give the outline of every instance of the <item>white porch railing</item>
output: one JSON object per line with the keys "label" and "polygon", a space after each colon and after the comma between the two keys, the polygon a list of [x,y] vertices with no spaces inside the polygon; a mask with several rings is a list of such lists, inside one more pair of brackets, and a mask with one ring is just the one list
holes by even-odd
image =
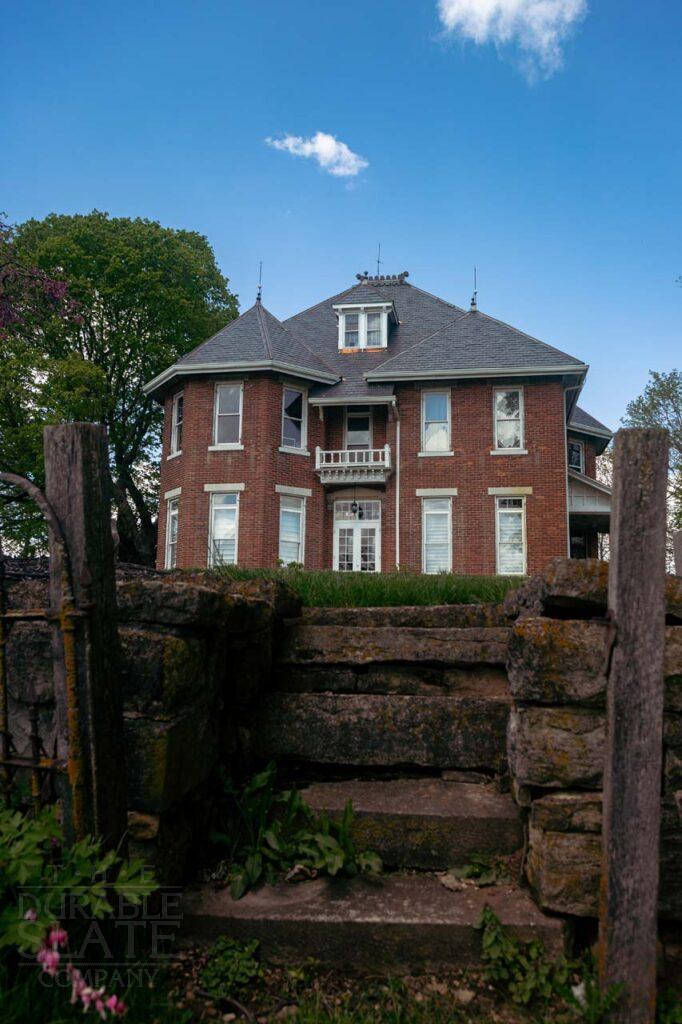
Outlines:
{"label": "white porch railing", "polygon": [[315,469],[319,474],[321,483],[342,483],[385,482],[391,471],[391,454],[389,444],[381,448],[369,449],[326,450],[316,447]]}

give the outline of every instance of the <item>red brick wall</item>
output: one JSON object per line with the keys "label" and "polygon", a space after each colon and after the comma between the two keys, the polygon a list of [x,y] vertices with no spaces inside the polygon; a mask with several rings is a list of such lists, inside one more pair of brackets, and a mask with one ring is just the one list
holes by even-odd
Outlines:
{"label": "red brick wall", "polygon": [[[401,384],[396,390],[401,436],[400,511],[400,567],[421,570],[421,499],[414,494],[417,488],[457,487],[458,495],[452,499],[453,539],[453,571],[470,573],[495,573],[495,498],[487,493],[489,487],[522,486],[534,489],[526,499],[528,572],[536,572],[553,556],[567,554],[565,432],[563,390],[559,381],[529,382],[524,385],[526,455],[493,455],[492,391],[500,382],[454,382],[451,387],[452,456],[420,458],[421,387]],[[310,488],[314,494],[306,503],[305,565],[309,568],[328,568],[332,566],[333,491],[322,489],[314,473],[314,447],[343,448],[343,411],[338,408],[325,408],[323,424],[316,407],[308,408],[308,457],[279,452],[283,381],[262,376],[244,380],[243,425],[244,451],[208,451],[212,442],[214,380],[190,379],[184,386],[183,454],[168,461],[171,395],[166,403],[159,525],[159,565],[164,564],[166,491],[182,486],[179,510],[178,566],[206,565],[210,495],[202,490],[206,483],[244,483],[239,512],[239,564],[252,567],[275,565],[278,555],[280,495],[275,492],[275,484]],[[395,569],[396,472],[384,488],[371,489],[382,502],[382,569]],[[388,443],[395,466],[397,421],[383,406],[373,408],[373,448]],[[370,494],[366,487],[356,489],[358,497]],[[352,496],[353,487],[344,489],[343,497]]]}

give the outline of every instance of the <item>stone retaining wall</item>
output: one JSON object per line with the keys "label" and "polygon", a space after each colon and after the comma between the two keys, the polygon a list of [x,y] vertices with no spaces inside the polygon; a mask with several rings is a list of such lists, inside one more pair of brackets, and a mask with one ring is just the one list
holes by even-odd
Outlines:
{"label": "stone retaining wall", "polygon": [[[124,709],[124,734],[121,751],[127,762],[130,842],[156,869],[163,881],[181,879],[192,841],[206,812],[206,785],[218,761],[229,763],[237,747],[240,718],[261,687],[269,685],[274,641],[282,617],[300,614],[299,603],[285,587],[270,581],[240,583],[219,580],[207,573],[159,573],[121,568],[117,574],[117,595],[122,658],[121,675]],[[12,625],[7,650],[10,729],[21,752],[27,745],[29,703],[39,702],[41,731],[47,750],[51,748],[54,724],[54,698],[49,626],[45,623],[21,622]],[[9,608],[47,607],[48,603],[47,565],[10,566],[6,582]]]}
{"label": "stone retaining wall", "polygon": [[[605,737],[606,653],[608,624],[606,618],[607,563],[563,560],[552,561],[545,572],[508,597],[505,611],[518,616],[510,637],[507,669],[513,703],[508,729],[508,758],[516,801],[528,809],[527,878],[543,909],[584,917],[597,916],[601,850],[601,793]],[[665,660],[664,777],[662,801],[660,910],[663,917],[682,921],[682,579],[669,576],[667,586],[667,618]]]}

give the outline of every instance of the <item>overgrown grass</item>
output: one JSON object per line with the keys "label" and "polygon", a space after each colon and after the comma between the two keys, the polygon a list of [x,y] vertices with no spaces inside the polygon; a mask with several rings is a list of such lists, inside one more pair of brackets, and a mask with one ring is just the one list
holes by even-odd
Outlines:
{"label": "overgrown grass", "polygon": [[329,571],[309,571],[297,568],[267,569],[247,569],[235,566],[222,566],[214,571],[233,580],[268,579],[279,579],[287,583],[300,597],[304,605],[312,607],[366,607],[424,605],[447,605],[500,602],[509,590],[516,588],[524,581],[521,577],[473,576],[445,573],[430,575],[403,572],[397,573],[344,573]]}

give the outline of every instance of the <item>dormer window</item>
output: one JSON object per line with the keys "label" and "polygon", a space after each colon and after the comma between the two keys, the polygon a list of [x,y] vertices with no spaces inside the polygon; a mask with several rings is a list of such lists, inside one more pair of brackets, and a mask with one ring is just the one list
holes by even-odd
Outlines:
{"label": "dormer window", "polygon": [[339,334],[338,339],[339,349],[345,350],[386,348],[388,343],[389,317],[393,309],[392,304],[386,303],[373,306],[360,305],[338,306],[334,307],[339,319]]}

